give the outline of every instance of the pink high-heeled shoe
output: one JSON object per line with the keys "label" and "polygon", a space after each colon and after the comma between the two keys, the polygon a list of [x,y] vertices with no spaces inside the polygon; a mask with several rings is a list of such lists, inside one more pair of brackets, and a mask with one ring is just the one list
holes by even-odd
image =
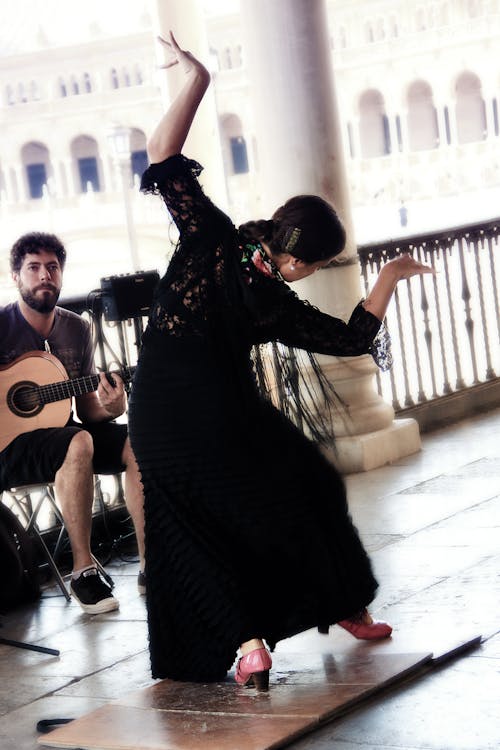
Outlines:
{"label": "pink high-heeled shoe", "polygon": [[235,679],[238,684],[248,686],[254,685],[257,689],[263,691],[268,690],[269,682],[269,671],[272,665],[272,661],[270,653],[264,648],[260,648],[251,651],[246,655],[240,658],[237,664],[235,675]]}
{"label": "pink high-heeled shoe", "polygon": [[370,640],[384,639],[390,636],[392,632],[392,628],[388,623],[381,621],[373,621],[368,624],[365,620],[368,613],[365,609],[358,616],[340,621],[337,624],[359,639]]}

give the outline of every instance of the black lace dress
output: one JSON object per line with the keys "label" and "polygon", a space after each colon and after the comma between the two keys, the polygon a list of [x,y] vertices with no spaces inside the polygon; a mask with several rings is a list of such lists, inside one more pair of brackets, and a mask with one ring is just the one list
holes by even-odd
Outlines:
{"label": "black lace dress", "polygon": [[250,354],[253,345],[271,341],[331,355],[358,355],[369,352],[381,323],[358,305],[347,325],[301,301],[268,265],[253,261],[248,249],[240,245],[237,229],[205,196],[197,180],[200,166],[178,155],[150,167],[143,176],[142,190],[161,194],[180,232],[180,242],[156,293],[134,380],[129,415],[130,435],[145,489],[147,602],[152,676],[191,681],[216,681],[224,678],[234,661],[239,643],[254,637],[264,638],[272,649],[277,641],[318,625],[322,629],[363,609],[373,598],[377,586],[370,564],[348,513],[343,480],[312,442],[259,392]]}

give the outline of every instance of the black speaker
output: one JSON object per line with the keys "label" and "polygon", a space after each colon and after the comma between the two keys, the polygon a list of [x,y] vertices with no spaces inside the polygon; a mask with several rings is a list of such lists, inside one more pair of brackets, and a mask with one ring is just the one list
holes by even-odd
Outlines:
{"label": "black speaker", "polygon": [[154,290],[159,280],[159,275],[157,271],[142,271],[132,274],[126,274],[101,278],[101,290],[104,316],[107,321],[123,321],[131,318],[148,314],[152,301]]}

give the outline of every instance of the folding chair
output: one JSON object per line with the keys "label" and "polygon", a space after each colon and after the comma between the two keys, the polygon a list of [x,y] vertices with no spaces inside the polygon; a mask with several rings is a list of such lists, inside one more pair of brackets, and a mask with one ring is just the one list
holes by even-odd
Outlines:
{"label": "folding chair", "polygon": [[[63,516],[57,504],[53,484],[31,484],[4,490],[3,494],[10,498],[14,506],[19,510],[23,524],[27,532],[35,537],[39,542],[47,563],[53,574],[55,579],[67,601],[72,599],[56,563],[57,558],[62,546],[66,532]],[[38,524],[38,517],[42,509],[48,508],[53,514],[60,529],[53,553],[49,550]],[[114,582],[97,559],[92,553],[92,558],[96,566],[109,585],[113,588]],[[103,503],[99,479],[95,476],[95,490],[99,499]]]}

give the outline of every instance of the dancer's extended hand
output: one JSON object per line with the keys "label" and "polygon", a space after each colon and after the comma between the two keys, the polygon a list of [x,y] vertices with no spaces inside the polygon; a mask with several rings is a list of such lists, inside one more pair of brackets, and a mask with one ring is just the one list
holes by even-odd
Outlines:
{"label": "dancer's extended hand", "polygon": [[428,273],[435,274],[435,269],[416,260],[409,254],[404,254],[384,264],[379,274],[376,282],[371,292],[363,303],[364,308],[373,314],[381,320],[384,318],[388,304],[398,282],[403,279],[408,279],[413,276],[426,274]]}
{"label": "dancer's extended hand", "polygon": [[191,52],[181,49],[172,32],[173,31],[169,31],[169,38],[165,39],[160,36],[156,37],[168,53],[168,59],[164,64],[159,66],[162,69],[167,69],[180,64],[185,74],[189,73],[194,70],[204,75],[209,75],[207,70],[201,63]]}
{"label": "dancer's extended hand", "polygon": [[415,259],[409,254],[403,254],[385,264],[384,269],[386,269],[385,273],[391,273],[396,281],[409,278],[416,275],[421,275],[429,273],[435,274],[435,269]]}

